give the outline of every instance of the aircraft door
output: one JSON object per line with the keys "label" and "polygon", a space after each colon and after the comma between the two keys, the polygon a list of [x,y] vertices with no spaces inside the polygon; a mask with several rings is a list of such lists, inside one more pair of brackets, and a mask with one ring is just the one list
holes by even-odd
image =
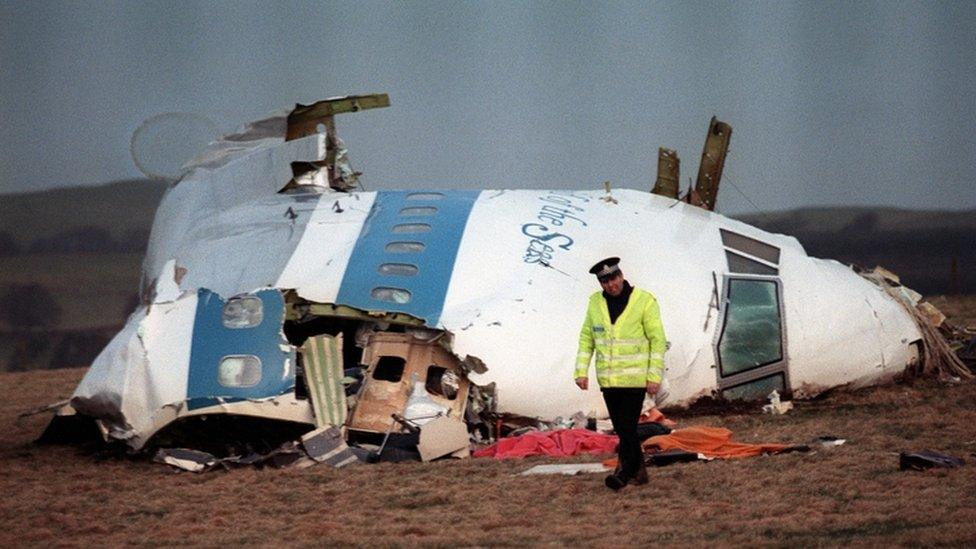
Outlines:
{"label": "aircraft door", "polygon": [[725,276],[723,282],[720,321],[714,346],[718,376],[718,387],[722,397],[729,400],[755,400],[765,398],[774,388],[781,393],[790,388],[783,303],[782,281],[777,277],[758,275],[731,274]]}

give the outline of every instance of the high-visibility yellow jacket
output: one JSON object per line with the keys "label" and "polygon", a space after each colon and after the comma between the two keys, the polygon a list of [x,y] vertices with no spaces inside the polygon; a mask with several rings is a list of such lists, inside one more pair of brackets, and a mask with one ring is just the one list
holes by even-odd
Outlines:
{"label": "high-visibility yellow jacket", "polygon": [[607,303],[600,290],[591,295],[579,339],[579,345],[574,378],[586,377],[592,355],[596,352],[596,373],[600,387],[645,387],[647,382],[660,383],[664,369],[664,355],[667,344],[656,298],[649,292],[634,287],[626,306],[615,323],[611,323]]}

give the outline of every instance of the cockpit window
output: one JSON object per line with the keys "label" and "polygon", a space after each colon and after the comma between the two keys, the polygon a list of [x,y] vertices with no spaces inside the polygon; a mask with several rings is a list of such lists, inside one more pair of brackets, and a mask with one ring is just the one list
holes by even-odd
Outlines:
{"label": "cockpit window", "polygon": [[741,279],[729,279],[727,303],[718,349],[721,376],[725,377],[773,363],[781,361],[783,356],[782,320],[780,312],[777,283],[771,280]]}
{"label": "cockpit window", "polygon": [[726,255],[729,271],[733,273],[752,274],[775,276],[778,274],[778,269],[742,255],[726,250]]}
{"label": "cockpit window", "polygon": [[729,231],[721,228],[720,232],[723,244],[726,248],[730,248],[769,262],[773,264],[779,264],[780,254],[780,249],[776,247],[752,238]]}

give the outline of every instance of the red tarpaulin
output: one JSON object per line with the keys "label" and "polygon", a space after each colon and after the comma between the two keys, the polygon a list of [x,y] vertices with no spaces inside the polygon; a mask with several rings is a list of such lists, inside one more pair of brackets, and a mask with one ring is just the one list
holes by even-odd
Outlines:
{"label": "red tarpaulin", "polygon": [[618,442],[618,437],[613,435],[607,435],[584,429],[568,429],[555,431],[537,432],[531,432],[523,435],[501,439],[496,444],[472,453],[474,457],[493,457],[499,459],[540,455],[553,456],[569,456],[581,454],[592,454],[611,453],[615,452]]}

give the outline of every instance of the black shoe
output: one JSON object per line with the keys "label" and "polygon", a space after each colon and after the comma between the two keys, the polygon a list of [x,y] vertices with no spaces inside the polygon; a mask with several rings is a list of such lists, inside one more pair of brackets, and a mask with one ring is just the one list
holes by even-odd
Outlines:
{"label": "black shoe", "polygon": [[605,485],[612,490],[618,491],[627,485],[627,480],[622,478],[615,474],[610,474],[605,479]]}
{"label": "black shoe", "polygon": [[642,464],[634,478],[630,479],[629,483],[633,485],[642,485],[647,484],[649,480],[646,467]]}

